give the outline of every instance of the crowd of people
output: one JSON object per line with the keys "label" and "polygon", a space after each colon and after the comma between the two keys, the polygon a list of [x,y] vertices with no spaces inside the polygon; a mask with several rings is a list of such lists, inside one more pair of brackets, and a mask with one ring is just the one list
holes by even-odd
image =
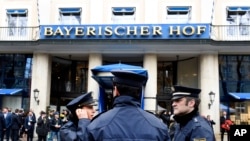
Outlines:
{"label": "crowd of people", "polygon": [[12,140],[13,141],[19,141],[19,139],[24,137],[24,135],[26,135],[28,141],[28,138],[33,138],[33,132],[36,121],[36,118],[34,113],[32,109],[30,109],[26,114],[25,111],[22,109],[15,109],[13,112],[11,108],[6,107],[2,108],[2,109],[0,113],[0,135],[1,141],[4,141],[2,140],[6,139],[6,141]]}
{"label": "crowd of people", "polygon": [[70,117],[70,112],[66,109],[64,109],[60,116],[58,111],[52,110],[47,113],[45,111],[41,111],[39,116],[37,118],[36,116],[32,109],[26,112],[22,109],[15,109],[13,112],[11,108],[6,107],[2,108],[2,109],[0,113],[0,141],[5,141],[3,140],[10,141],[8,140],[15,141],[25,140],[28,141],[33,141],[35,133],[38,137],[38,141],[53,141],[53,138],[58,139],[56,140],[60,141],[60,137],[59,132],[60,128],[69,121]]}
{"label": "crowd of people", "polygon": [[[147,77],[128,71],[123,71],[119,70],[110,72],[114,75],[113,82],[113,97],[114,97],[112,109],[94,116],[95,115],[95,111],[94,107],[96,104],[92,96],[92,92],[88,92],[74,99],[66,105],[67,109],[63,110],[61,114],[59,112],[52,110],[47,113],[45,111],[41,111],[37,119],[32,109],[26,115],[23,110],[16,109],[13,113],[9,108],[3,108],[0,115],[1,141],[5,138],[7,141],[11,138],[12,141],[18,141],[26,135],[26,141],[32,141],[35,133],[38,135],[38,141],[53,141],[54,138],[58,141],[106,141],[110,140],[117,141],[140,140],[147,141],[151,140],[160,141],[186,141],[197,140],[215,141],[215,137],[213,129],[214,122],[209,115],[205,117],[199,114],[199,108],[200,100],[199,95],[202,89],[193,88],[182,86],[174,86],[174,89],[172,93],[172,111],[164,111],[159,117],[142,109],[140,101],[142,88],[147,83]],[[226,122],[227,117],[225,117]]]}

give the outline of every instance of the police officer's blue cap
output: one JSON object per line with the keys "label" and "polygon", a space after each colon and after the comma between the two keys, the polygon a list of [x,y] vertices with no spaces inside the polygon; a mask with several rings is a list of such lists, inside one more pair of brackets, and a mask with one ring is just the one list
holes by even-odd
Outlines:
{"label": "police officer's blue cap", "polygon": [[114,75],[113,82],[113,83],[117,84],[121,84],[135,87],[141,87],[146,84],[148,77],[145,75],[136,73],[132,71],[124,70],[113,70],[110,72]]}
{"label": "police officer's blue cap", "polygon": [[78,108],[82,108],[84,106],[94,106],[96,105],[95,101],[92,96],[92,92],[87,92],[89,93],[85,93],[80,96],[79,96],[68,103],[66,106],[71,112],[76,112],[74,111]]}
{"label": "police officer's blue cap", "polygon": [[199,98],[199,95],[201,91],[201,89],[188,87],[182,86],[174,86],[174,89],[172,95],[172,100],[176,100],[181,98],[184,97],[190,97]]}

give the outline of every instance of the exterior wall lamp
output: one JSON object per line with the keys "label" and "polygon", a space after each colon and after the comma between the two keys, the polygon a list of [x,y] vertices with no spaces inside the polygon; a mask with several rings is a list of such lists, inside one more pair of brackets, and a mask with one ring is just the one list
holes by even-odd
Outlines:
{"label": "exterior wall lamp", "polygon": [[211,91],[210,90],[209,95],[210,103],[208,103],[208,107],[210,110],[212,103],[213,105],[213,103],[215,99],[215,93]]}
{"label": "exterior wall lamp", "polygon": [[39,94],[39,90],[38,89],[34,89],[33,91],[34,95],[34,98],[37,103],[38,106],[40,101],[38,98]]}

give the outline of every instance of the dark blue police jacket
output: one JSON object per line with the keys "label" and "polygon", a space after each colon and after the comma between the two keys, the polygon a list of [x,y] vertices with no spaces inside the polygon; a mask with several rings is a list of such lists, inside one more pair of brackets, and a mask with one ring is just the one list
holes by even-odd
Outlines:
{"label": "dark blue police jacket", "polygon": [[[77,141],[108,141],[112,140],[113,141],[139,141],[137,140],[146,141],[170,141],[170,138],[168,134],[168,129],[166,125],[162,122],[154,115],[145,111],[140,108],[140,103],[134,98],[130,96],[120,96],[115,98],[113,106],[114,108],[104,113],[100,114],[87,126],[86,130],[80,128],[80,132],[77,131]],[[88,124],[87,120],[81,119],[78,124],[78,129],[79,126],[84,127]],[[62,138],[65,135],[61,135]]]}
{"label": "dark blue police jacket", "polygon": [[89,123],[90,125],[90,120],[88,119],[81,119],[78,121],[78,125],[75,125],[74,122],[70,121],[69,121],[61,127],[60,131],[60,135],[61,141],[80,141],[84,133],[86,133],[86,128]]}
{"label": "dark blue police jacket", "polygon": [[191,118],[190,116],[190,120],[185,117],[179,117],[180,122],[177,124],[173,141],[215,141],[215,138],[213,130],[208,121],[208,120],[203,117],[199,116],[198,112],[197,112],[194,111]]}

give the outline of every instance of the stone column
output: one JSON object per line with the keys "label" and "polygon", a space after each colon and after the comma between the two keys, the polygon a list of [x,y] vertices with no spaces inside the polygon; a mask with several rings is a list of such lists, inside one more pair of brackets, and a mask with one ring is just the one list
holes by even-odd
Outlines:
{"label": "stone column", "polygon": [[[36,115],[37,119],[41,110],[46,111],[46,107],[49,106],[50,102],[50,97],[51,79],[51,58],[49,54],[38,53],[34,53],[33,56],[32,75],[30,95],[30,109],[33,109]],[[34,89],[38,89],[39,90],[39,94],[38,98],[39,102],[35,101],[34,96]]]}
{"label": "stone column", "polygon": [[[209,114],[211,117],[216,123],[214,126],[215,135],[220,133],[220,121],[219,123],[220,112],[219,103],[220,105],[219,82],[219,70],[218,57],[218,53],[216,52],[209,52],[200,55],[200,87],[202,91],[201,92],[200,99],[201,97],[200,111],[201,115],[207,116]],[[215,99],[210,108],[209,109],[208,103],[209,105],[210,99],[209,94],[210,92],[214,92],[215,94]]]}
{"label": "stone column", "polygon": [[102,65],[102,54],[94,53],[93,53],[89,55],[89,63],[88,78],[88,92],[90,91],[94,92],[92,94],[94,99],[98,99],[99,93],[99,86],[97,82],[92,78],[92,74],[91,69],[92,69],[98,66]]}
{"label": "stone column", "polygon": [[145,54],[144,57],[143,66],[148,72],[148,80],[145,88],[144,99],[144,109],[153,112],[155,112],[156,108],[156,103],[157,85],[157,55],[155,54]]}

